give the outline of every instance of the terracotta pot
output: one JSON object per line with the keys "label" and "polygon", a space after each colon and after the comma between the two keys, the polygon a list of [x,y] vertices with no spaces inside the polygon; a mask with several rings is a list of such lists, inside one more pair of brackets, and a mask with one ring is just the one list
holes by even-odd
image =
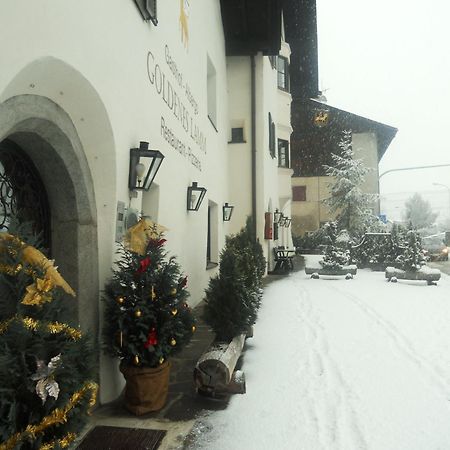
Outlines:
{"label": "terracotta pot", "polygon": [[167,397],[168,391],[170,368],[170,363],[167,361],[156,368],[125,366],[121,364],[120,369],[123,374],[126,381],[125,392],[125,407],[132,413],[136,415],[142,415],[150,412],[159,410],[165,405]]}

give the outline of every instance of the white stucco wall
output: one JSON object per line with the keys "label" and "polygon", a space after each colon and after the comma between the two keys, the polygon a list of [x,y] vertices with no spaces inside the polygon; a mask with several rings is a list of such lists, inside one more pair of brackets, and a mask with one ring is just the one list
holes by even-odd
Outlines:
{"label": "white stucco wall", "polygon": [[[58,0],[35,2],[23,0],[4,0],[0,18],[0,51],[2,55],[2,69],[0,73],[0,107],[18,97],[17,108],[26,108],[26,102],[19,102],[25,96],[48,99],[52,114],[42,111],[44,121],[63,113],[72,124],[77,148],[82,155],[68,156],[67,164],[76,164],[85,172],[74,183],[88,183],[92,198],[89,207],[94,217],[92,226],[97,229],[94,245],[98,246],[98,302],[115,257],[116,208],[119,200],[168,228],[166,235],[168,253],[176,255],[188,279],[192,307],[201,301],[209,279],[218,269],[207,270],[206,250],[208,203],[212,208],[212,261],[217,262],[226,235],[239,230],[251,212],[250,57],[226,58],[219,0],[191,0],[188,15],[188,41],[182,38],[180,19],[182,0],[158,1],[158,26],[144,22],[132,0],[80,0],[69,5]],[[290,94],[278,92],[276,74],[267,57],[256,55],[257,215],[258,235],[268,256],[274,243],[264,240],[264,213],[279,208],[290,216],[290,201],[284,178],[290,176],[290,169],[279,170],[269,152],[267,116],[270,110],[277,128],[276,135],[288,140],[290,133]],[[139,146],[139,141],[149,141],[150,148],[161,150],[165,158],[150,191],[131,197],[128,189],[129,149]],[[104,403],[116,398],[124,384],[117,368],[117,362],[101,356],[100,401]],[[208,59],[214,67],[216,76],[216,114],[214,127],[208,118],[207,69]],[[199,212],[186,211],[187,188],[194,181],[208,190]],[[243,125],[246,143],[228,145],[231,127]],[[222,222],[222,206],[226,201],[235,206],[231,222]],[[280,242],[286,244],[290,238],[290,230],[284,230]],[[89,320],[101,322],[102,306],[99,301],[100,315]],[[288,57],[290,48],[285,43],[281,50]],[[24,111],[18,111],[17,117],[24,115]],[[60,189],[56,184],[49,189]]]}
{"label": "white stucco wall", "polygon": [[[117,201],[123,201],[128,206],[150,214],[160,223],[168,227],[167,246],[170,253],[178,255],[180,264],[189,278],[188,284],[191,306],[200,301],[209,278],[214,271],[206,270],[207,202],[218,205],[213,236],[216,257],[223,244],[228,225],[221,220],[221,205],[228,200],[228,163],[226,150],[228,128],[226,74],[223,32],[219,0],[198,0],[191,2],[188,20],[189,42],[182,42],[180,23],[180,0],[168,0],[158,3],[158,27],[143,21],[133,1],[81,0],[70,5],[60,1],[30,2],[23,0],[7,0],[2,3],[0,22],[0,50],[3,62],[0,74],[0,101],[27,94],[49,98],[69,115],[77,132],[86,157],[95,195],[97,213],[100,289],[109,276],[115,249],[114,239]],[[141,140],[150,141],[150,148],[157,148],[166,156],[155,181],[158,189],[149,193],[130,199],[128,188],[129,149],[138,146]],[[215,129],[207,117],[206,77],[208,56],[216,68],[217,118]],[[109,401],[117,396],[122,386],[116,372],[102,358],[101,402]],[[186,190],[194,180],[209,190],[199,212],[186,212]],[[176,149],[169,141],[168,129],[183,144]],[[172,104],[175,94],[179,100],[177,112]]]}

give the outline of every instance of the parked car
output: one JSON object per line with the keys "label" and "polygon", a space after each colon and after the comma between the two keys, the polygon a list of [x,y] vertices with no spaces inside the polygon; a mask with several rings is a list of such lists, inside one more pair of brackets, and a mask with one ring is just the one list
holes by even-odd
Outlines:
{"label": "parked car", "polygon": [[429,261],[447,261],[449,249],[444,242],[444,233],[439,233],[434,235],[428,236],[422,238],[422,246],[424,250],[425,255]]}

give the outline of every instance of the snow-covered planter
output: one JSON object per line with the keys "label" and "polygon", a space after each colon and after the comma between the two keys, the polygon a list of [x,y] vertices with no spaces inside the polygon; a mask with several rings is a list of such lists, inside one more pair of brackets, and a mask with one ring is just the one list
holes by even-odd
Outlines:
{"label": "snow-covered planter", "polygon": [[320,277],[320,275],[337,276],[345,276],[347,280],[353,278],[357,271],[357,265],[348,265],[350,258],[350,254],[348,247],[349,238],[348,233],[344,230],[338,234],[338,231],[336,222],[327,222],[323,227],[324,234],[327,244],[322,260],[317,261],[318,265],[317,267],[305,266],[305,273],[316,279]]}
{"label": "snow-covered planter", "polygon": [[341,268],[331,268],[305,267],[305,273],[311,275],[316,275],[313,277],[310,278],[319,278],[320,275],[337,276],[345,276],[350,275],[353,277],[357,272],[357,265],[346,265]]}
{"label": "snow-covered planter", "polygon": [[387,267],[385,273],[385,277],[389,283],[389,281],[393,282],[397,282],[397,280],[413,280],[426,281],[428,285],[435,285],[441,276],[441,272],[437,269],[433,269],[425,265],[416,271],[407,271],[400,269],[392,267]]}

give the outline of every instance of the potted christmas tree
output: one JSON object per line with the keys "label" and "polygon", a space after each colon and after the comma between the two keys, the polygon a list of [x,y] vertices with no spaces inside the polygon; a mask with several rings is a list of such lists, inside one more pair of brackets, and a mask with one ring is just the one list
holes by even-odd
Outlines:
{"label": "potted christmas tree", "polygon": [[35,247],[36,239],[25,225],[19,226],[14,223],[10,228],[14,234],[0,232],[0,435],[0,449],[48,449],[68,447],[86,422],[86,411],[96,403],[97,384],[91,381],[95,371],[95,353],[87,336],[82,334],[77,323],[73,321],[73,300],[64,298],[64,293],[74,296],[74,292],[43,253]]}
{"label": "potted christmas tree", "polygon": [[121,359],[120,368],[126,380],[125,395],[125,406],[131,412],[138,415],[161,409],[164,405],[167,397],[170,365],[168,358],[182,349],[190,340],[195,328],[192,313],[186,301],[189,294],[186,288],[187,278],[182,275],[175,257],[168,258],[164,247],[165,241],[161,228],[147,219],[141,219],[129,232],[128,240],[120,251],[120,257],[114,270],[112,279],[106,284],[104,300],[106,304],[105,314],[104,342],[107,353]]}

